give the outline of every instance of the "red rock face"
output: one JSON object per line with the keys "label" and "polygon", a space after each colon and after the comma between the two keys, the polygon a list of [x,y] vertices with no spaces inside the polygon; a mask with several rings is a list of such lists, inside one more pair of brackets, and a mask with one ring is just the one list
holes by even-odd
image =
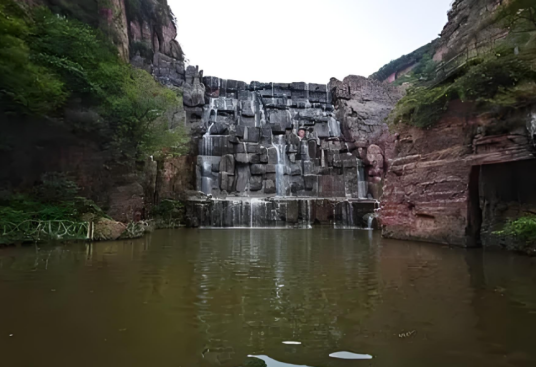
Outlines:
{"label": "red rock face", "polygon": [[379,199],[381,195],[381,188],[389,160],[395,157],[395,146],[396,136],[390,133],[385,120],[403,94],[403,89],[359,76],[348,76],[342,82],[335,79],[330,80],[330,89],[333,96],[333,102],[337,119],[341,122],[341,128],[345,142],[354,144],[357,148],[353,154],[363,161],[368,178],[369,186],[369,192],[374,198]]}
{"label": "red rock face", "polygon": [[122,59],[127,62],[129,61],[129,39],[126,13],[124,0],[108,0],[105,2],[99,3],[100,6],[99,11],[101,22],[101,27],[110,32],[112,40],[116,46]]}
{"label": "red rock face", "polygon": [[167,199],[178,200],[185,191],[194,189],[194,181],[195,165],[196,161],[194,157],[188,156],[184,156],[182,157],[171,157],[164,160],[158,170],[155,191],[158,200]]}
{"label": "red rock face", "polygon": [[[464,117],[469,106],[465,106],[459,102],[453,102],[447,114],[433,128],[425,130],[411,127],[401,127],[397,145],[397,157],[392,161],[390,169],[387,175],[381,209],[381,221],[384,237],[425,241],[454,245],[469,246],[473,244],[470,235],[470,204],[469,185],[471,169],[483,165],[520,161],[534,158],[534,148],[524,125],[505,134],[483,136],[482,131],[493,131],[492,127],[505,123],[490,116],[480,118],[468,119]],[[529,115],[524,111],[512,119]]]}

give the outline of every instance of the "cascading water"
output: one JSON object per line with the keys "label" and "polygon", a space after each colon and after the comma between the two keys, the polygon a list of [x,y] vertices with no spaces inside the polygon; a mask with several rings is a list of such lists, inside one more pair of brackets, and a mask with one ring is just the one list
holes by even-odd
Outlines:
{"label": "cascading water", "polygon": [[213,121],[209,127],[208,126],[207,132],[203,135],[202,142],[201,151],[201,155],[206,156],[211,156],[212,154],[212,148],[213,146],[212,137],[210,134],[210,132],[214,124],[214,122]]}
{"label": "cascading water", "polygon": [[312,159],[310,159],[309,149],[309,145],[306,139],[303,139],[301,143],[301,156],[302,160],[308,162]]}
{"label": "cascading water", "polygon": [[[365,199],[369,196],[362,163],[356,171],[353,157],[348,156],[352,147],[341,139],[341,124],[337,121],[331,100],[329,87],[302,83],[283,84],[257,83],[230,82],[208,77],[202,80],[211,91],[202,108],[196,108],[195,113],[187,113],[187,119],[206,130],[204,135],[198,136],[199,143],[196,170],[196,189],[213,197],[193,195],[191,199],[192,225],[212,226],[220,228],[279,227],[291,228],[309,226],[315,223],[327,224],[331,222],[347,228],[366,227],[368,221],[362,216],[371,211],[372,202]],[[299,139],[299,129],[304,123],[307,127],[307,139]],[[335,205],[337,218],[330,216],[331,205]]]}
{"label": "cascading water", "polygon": [[367,229],[373,229],[372,227],[374,219],[374,216],[370,215],[368,218],[367,223]]}
{"label": "cascading water", "polygon": [[277,154],[276,177],[276,188],[277,196],[283,197],[287,195],[286,190],[287,187],[285,174],[286,164],[286,146],[285,137],[282,135],[277,135],[275,140],[272,144],[276,150]]}
{"label": "cascading water", "polygon": [[366,199],[367,197],[367,192],[368,190],[367,183],[365,180],[365,176],[362,161],[359,159],[357,159],[357,166],[358,164],[357,173],[358,195],[359,200],[360,199]]}
{"label": "cascading water", "polygon": [[205,110],[207,124],[210,123],[205,134],[204,134],[200,143],[199,152],[200,150],[200,155],[207,156],[211,156],[213,152],[212,150],[213,144],[212,137],[210,133],[212,128],[217,120],[217,112],[218,114],[216,99],[210,98],[208,109]]}
{"label": "cascading water", "polygon": [[202,192],[208,195],[212,194],[212,164],[209,160],[204,160],[202,163],[202,167],[203,171],[201,181],[202,179]]}
{"label": "cascading water", "polygon": [[534,146],[536,146],[536,109],[534,109],[530,116],[530,118],[528,124],[528,129],[530,136],[532,139]]}

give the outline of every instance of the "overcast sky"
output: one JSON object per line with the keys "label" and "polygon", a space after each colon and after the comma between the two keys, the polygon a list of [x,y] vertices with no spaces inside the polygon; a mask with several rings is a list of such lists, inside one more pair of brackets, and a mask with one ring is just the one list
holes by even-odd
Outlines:
{"label": "overcast sky", "polygon": [[303,81],[313,83],[327,83],[332,76],[341,79],[351,74],[368,76],[390,61],[410,52],[436,38],[447,21],[447,13],[453,0],[215,0],[168,0],[178,20],[178,39],[191,65],[197,65],[205,71],[204,75],[244,81],[279,82]]}

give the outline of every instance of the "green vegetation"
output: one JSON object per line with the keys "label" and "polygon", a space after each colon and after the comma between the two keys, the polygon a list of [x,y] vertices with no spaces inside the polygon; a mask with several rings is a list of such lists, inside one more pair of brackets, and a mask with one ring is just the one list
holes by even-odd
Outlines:
{"label": "green vegetation", "polygon": [[50,70],[32,61],[30,57],[31,53],[29,45],[25,40],[30,37],[31,31],[28,24],[30,21],[21,7],[12,1],[0,0],[0,103],[3,107],[9,104],[13,107],[10,112],[19,113],[45,114],[61,106],[66,100],[66,93],[63,82]]}
{"label": "green vegetation", "polygon": [[184,205],[181,201],[167,200],[162,200],[159,204],[153,208],[152,212],[152,216],[155,220],[157,228],[176,228],[184,224],[184,220],[185,210]]}
{"label": "green vegetation", "polygon": [[81,224],[89,218],[104,218],[108,216],[92,201],[78,196],[79,189],[74,182],[70,181],[63,174],[51,173],[43,176],[40,184],[36,186],[32,192],[24,194],[11,194],[7,193],[0,196],[0,245],[21,241],[28,241],[42,239],[46,239],[46,236],[55,233],[71,232],[76,235],[81,232],[85,235],[81,229],[86,227]]}
{"label": "green vegetation", "polygon": [[89,108],[97,113],[98,118],[90,124],[73,121],[65,121],[73,128],[97,133],[103,141],[107,141],[121,153],[133,157],[145,154],[153,154],[163,148],[179,146],[183,143],[184,133],[179,129],[171,132],[168,128],[171,112],[182,104],[181,97],[158,83],[147,72],[135,69],[120,60],[116,49],[101,32],[75,19],[56,15],[46,8],[27,9],[12,0],[0,0],[0,89],[0,103],[5,114],[55,117],[60,114],[67,101],[75,99],[83,101],[83,108]]}
{"label": "green vegetation", "polygon": [[436,40],[430,43],[416,50],[409,54],[392,61],[370,76],[370,78],[381,81],[387,79],[390,75],[414,64],[419,63],[415,72],[418,74],[423,74],[425,66],[429,64]]}
{"label": "green vegetation", "polygon": [[[436,123],[447,108],[450,101],[457,99],[475,104],[474,112],[483,111],[506,110],[522,107],[536,102],[536,6],[532,1],[518,0],[497,13],[494,21],[510,29],[509,35],[496,46],[494,51],[482,57],[469,60],[446,79],[435,85],[424,82],[430,78],[413,78],[414,84],[405,97],[400,100],[389,119],[392,124],[402,123],[422,128],[429,127]],[[415,76],[424,73],[431,75],[434,65],[428,60],[414,70]]]}
{"label": "green vegetation", "polygon": [[93,0],[44,0],[43,3],[52,10],[53,13],[74,19],[89,25],[94,28],[98,27],[100,19],[99,18],[99,1]]}
{"label": "green vegetation", "polygon": [[494,233],[498,235],[503,235],[512,236],[518,239],[527,243],[536,244],[536,215],[528,215],[520,218],[509,222],[502,231],[496,232]]}

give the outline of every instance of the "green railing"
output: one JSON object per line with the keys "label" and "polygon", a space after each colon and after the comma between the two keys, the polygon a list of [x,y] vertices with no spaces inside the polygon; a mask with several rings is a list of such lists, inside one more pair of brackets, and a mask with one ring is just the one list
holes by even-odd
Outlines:
{"label": "green railing", "polygon": [[52,220],[48,221],[36,220],[29,220],[19,223],[11,223],[9,222],[0,224],[0,243],[15,241],[28,241],[57,240],[80,240],[91,239],[92,235],[91,231],[92,224],[85,222],[76,222],[65,220]]}

